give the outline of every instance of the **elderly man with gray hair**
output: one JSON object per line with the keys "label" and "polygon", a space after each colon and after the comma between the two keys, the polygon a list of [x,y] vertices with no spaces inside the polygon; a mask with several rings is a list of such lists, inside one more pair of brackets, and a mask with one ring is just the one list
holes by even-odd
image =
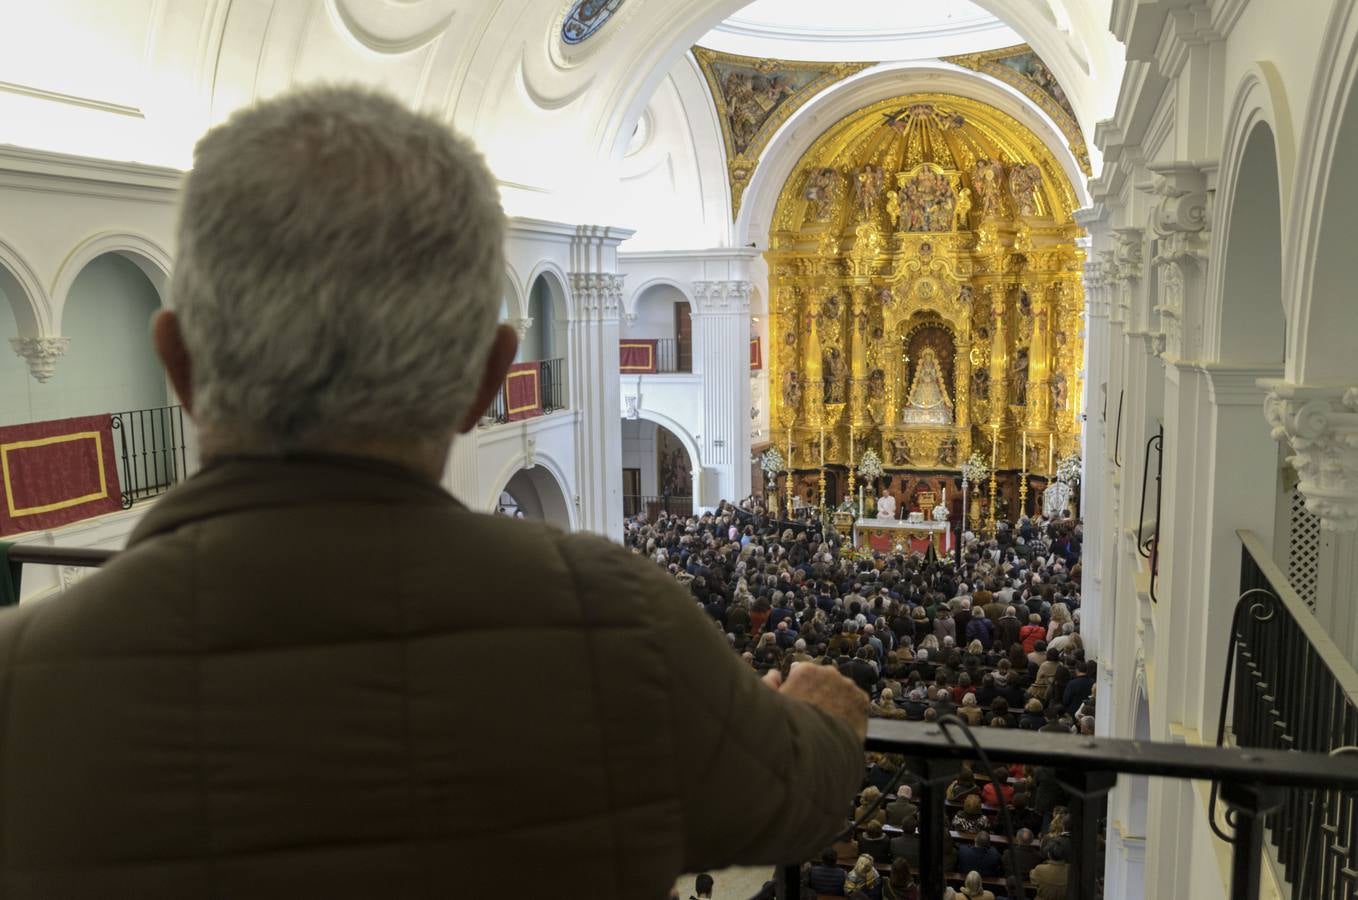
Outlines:
{"label": "elderly man with gray hair", "polygon": [[[493,177],[476,151],[439,122],[368,91],[328,88],[283,97],[238,113],[200,141],[183,192],[171,309],[157,315],[152,335],[171,382],[197,427],[204,468],[149,509],[119,558],[60,597],[0,612],[0,807],[4,812],[0,894],[58,898],[490,896],[506,891],[504,867],[466,865],[522,843],[534,876],[548,876],[558,897],[663,897],[679,872],[735,864],[783,863],[810,857],[833,840],[862,775],[867,698],[832,668],[807,664],[759,679],[734,654],[690,596],[661,568],[602,539],[468,510],[439,486],[453,437],[473,428],[501,386],[517,345],[513,330],[496,324],[504,280],[505,223]],[[542,773],[555,788],[535,801],[531,820],[504,798],[506,772]],[[550,662],[549,699],[526,711],[519,698],[541,695],[542,671],[503,664],[505,640]]]}

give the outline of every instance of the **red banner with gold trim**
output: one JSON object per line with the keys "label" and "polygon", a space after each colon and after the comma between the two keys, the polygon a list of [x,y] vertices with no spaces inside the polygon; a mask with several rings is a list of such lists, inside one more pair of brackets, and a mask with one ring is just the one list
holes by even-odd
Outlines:
{"label": "red banner with gold trim", "polygon": [[762,370],[762,347],[761,338],[757,336],[751,339],[750,348],[750,370],[755,371]]}
{"label": "red banner with gold trim", "polygon": [[635,339],[620,340],[619,349],[620,364],[619,371],[623,374],[652,374],[657,372],[657,340]]}
{"label": "red banner with gold trim", "polygon": [[507,421],[518,421],[543,415],[540,385],[541,363],[536,362],[514,364],[507,374],[504,387],[506,405]]}
{"label": "red banner with gold trim", "polygon": [[121,509],[121,494],[113,448],[110,414],[19,425],[0,428],[0,489],[4,497],[0,508],[0,535],[53,528]]}

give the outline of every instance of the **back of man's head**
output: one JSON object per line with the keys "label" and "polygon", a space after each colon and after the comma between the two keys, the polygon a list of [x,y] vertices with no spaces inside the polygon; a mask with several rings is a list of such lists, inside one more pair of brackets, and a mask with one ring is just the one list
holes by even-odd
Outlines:
{"label": "back of man's head", "polygon": [[710,897],[714,888],[714,878],[709,874],[704,873],[698,875],[695,880],[695,893],[700,897]]}
{"label": "back of man's head", "polygon": [[410,111],[395,100],[363,89],[330,87],[291,94],[239,112],[199,141],[183,194],[172,296],[175,321],[157,323],[157,346],[175,378],[173,338],[168,348],[163,331],[177,332],[187,359],[176,385],[201,429],[206,453],[279,452],[404,445],[435,451],[476,414],[503,290],[505,221],[493,176],[476,150],[435,119]]}

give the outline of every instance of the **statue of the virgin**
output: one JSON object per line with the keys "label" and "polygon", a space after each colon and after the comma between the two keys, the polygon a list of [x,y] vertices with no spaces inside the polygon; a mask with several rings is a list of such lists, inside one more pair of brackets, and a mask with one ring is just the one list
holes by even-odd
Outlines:
{"label": "statue of the virgin", "polygon": [[934,348],[925,348],[921,353],[913,382],[907,398],[903,419],[906,424],[919,425],[945,426],[953,423],[953,405],[943,381],[941,369]]}

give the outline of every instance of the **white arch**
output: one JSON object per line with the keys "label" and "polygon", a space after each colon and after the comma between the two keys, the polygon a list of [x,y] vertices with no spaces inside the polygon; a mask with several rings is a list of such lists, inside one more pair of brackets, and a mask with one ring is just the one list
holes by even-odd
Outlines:
{"label": "white arch", "polygon": [[630,295],[624,303],[624,313],[628,315],[635,315],[639,299],[650,288],[663,285],[673,287],[681,293],[689,304],[691,310],[696,310],[696,304],[691,290],[675,279],[659,276],[650,279],[643,283],[634,291]]}
{"label": "white arch", "polygon": [[[1227,120],[1213,222],[1211,258],[1223,260],[1223,264],[1210,266],[1202,323],[1203,331],[1202,342],[1203,358],[1211,360],[1221,359],[1223,323],[1226,306],[1228,244],[1241,185],[1240,175],[1250,141],[1260,124],[1268,127],[1272,135],[1278,170],[1281,226],[1284,241],[1289,233],[1287,221],[1296,161],[1296,139],[1284,85],[1275,67],[1269,62],[1257,62],[1249,68],[1237,87]],[[1288,304],[1285,296],[1280,298],[1286,311]],[[1284,271],[1284,292],[1287,277]]]}
{"label": "white arch", "polygon": [[573,320],[576,316],[576,307],[569,277],[559,264],[552,260],[542,260],[534,267],[525,284],[523,296],[526,298],[531,296],[532,289],[539,277],[548,276],[549,284],[556,283],[553,292],[554,299],[558,299],[562,302],[566,320]]}
{"label": "white arch", "polygon": [[[628,24],[626,33],[640,38],[616,68],[620,75],[604,109],[607,117],[597,130],[601,151],[613,160],[621,159],[630,135],[656,88],[681,55],[713,28],[748,4],[749,0],[695,0],[689,3],[645,5]],[[1045,3],[1018,4],[1009,0],[973,0],[1017,31],[1046,63],[1068,93],[1087,142],[1092,146],[1094,123],[1112,113],[1119,76],[1120,46],[1098,17],[1083,15],[1069,17],[1073,26],[1089,33],[1079,35],[1086,50],[1100,50],[1085,59],[1054,20]],[[626,53],[617,37],[609,45],[614,52]]]}
{"label": "white arch", "polygon": [[85,239],[67,256],[56,276],[51,295],[56,307],[54,326],[59,329],[71,287],[84,268],[96,258],[109,253],[117,253],[135,264],[146,276],[156,290],[163,306],[167,305],[168,291],[173,263],[169,253],[155,241],[143,235],[126,232],[107,231],[95,234]]}
{"label": "white arch", "polygon": [[570,530],[579,530],[579,511],[573,501],[573,495],[569,488],[570,483],[561,464],[552,454],[539,452],[530,460],[526,454],[520,452],[509,460],[490,483],[496,488],[483,496],[482,509],[488,512],[494,512],[500,495],[505,489],[516,473],[533,468],[541,468],[554,480],[564,502]]}
{"label": "white arch", "polygon": [[510,289],[509,296],[504,298],[509,308],[509,316],[511,320],[526,317],[528,304],[526,291],[521,280],[511,264],[506,263],[505,272],[505,280]]}
{"label": "white arch", "polygon": [[677,437],[688,453],[692,467],[692,501],[695,512],[701,505],[701,477],[703,470],[702,460],[698,443],[688,431],[675,420],[664,414],[643,406],[638,411],[637,417],[665,428]]}
{"label": "white arch", "polygon": [[913,92],[950,93],[984,102],[1013,118],[1033,132],[1053,154],[1074,189],[1081,206],[1089,203],[1085,178],[1061,131],[1031,100],[1013,88],[986,75],[939,62],[911,62],[873,68],[828,90],[797,111],[774,135],[759,162],[747,188],[735,228],[735,245],[764,244],[780,193],[802,156],[827,129],[856,111],[877,102]]}
{"label": "white arch", "polygon": [[1285,235],[1284,260],[1290,264],[1283,276],[1290,311],[1286,378],[1299,382],[1306,380],[1312,337],[1326,325],[1314,315],[1317,270],[1320,266],[1325,214],[1330,210],[1331,192],[1350,161],[1340,156],[1340,141],[1346,115],[1351,113],[1358,81],[1358,9],[1351,3],[1334,4],[1319,52],[1315,78],[1301,132],[1308,138],[1299,156]]}
{"label": "white arch", "polygon": [[18,326],[18,334],[25,337],[36,337],[55,334],[51,300],[35,272],[15,247],[0,236],[0,285],[8,299]]}

